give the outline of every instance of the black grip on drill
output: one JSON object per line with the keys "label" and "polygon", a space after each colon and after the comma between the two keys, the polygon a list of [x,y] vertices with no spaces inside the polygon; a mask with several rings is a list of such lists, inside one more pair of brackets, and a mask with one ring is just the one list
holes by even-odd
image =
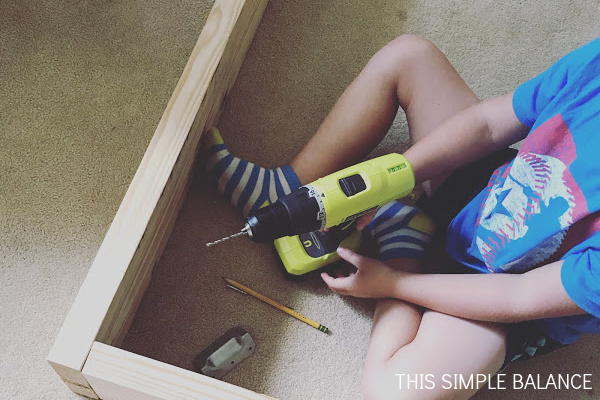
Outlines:
{"label": "black grip on drill", "polygon": [[305,186],[279,199],[275,203],[259,209],[248,217],[247,222],[252,232],[251,240],[255,242],[268,242],[284,236],[290,236],[317,230],[321,229],[321,221],[317,218],[320,210],[319,204],[314,197],[309,196],[309,190]]}

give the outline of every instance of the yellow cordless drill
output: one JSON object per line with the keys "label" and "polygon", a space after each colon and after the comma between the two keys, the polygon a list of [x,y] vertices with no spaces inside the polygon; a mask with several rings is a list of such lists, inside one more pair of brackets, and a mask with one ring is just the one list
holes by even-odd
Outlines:
{"label": "yellow cordless drill", "polygon": [[[353,229],[355,219],[389,202],[406,196],[412,192],[415,184],[414,173],[410,164],[404,156],[396,153],[390,153],[352,166],[319,179],[298,189],[274,202],[255,211],[247,217],[245,225],[241,231],[229,237],[207,244],[212,245],[237,236],[245,235],[255,242],[265,242],[274,241],[275,248],[288,274],[298,276],[310,272],[339,259],[335,250],[339,245],[356,249],[360,244],[360,233]],[[327,233],[321,231],[331,227]]]}

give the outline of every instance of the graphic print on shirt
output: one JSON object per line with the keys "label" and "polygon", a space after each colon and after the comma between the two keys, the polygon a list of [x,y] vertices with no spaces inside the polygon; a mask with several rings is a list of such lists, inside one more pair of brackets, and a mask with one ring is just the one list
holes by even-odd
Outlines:
{"label": "graphic print on shirt", "polygon": [[529,135],[522,145],[517,156],[510,166],[506,165],[497,170],[488,184],[486,199],[482,206],[477,223],[475,243],[488,269],[492,272],[509,271],[520,272],[528,269],[548,259],[560,246],[570,225],[587,210],[585,198],[569,171],[569,167],[577,155],[571,133],[561,116],[557,115],[544,123]]}

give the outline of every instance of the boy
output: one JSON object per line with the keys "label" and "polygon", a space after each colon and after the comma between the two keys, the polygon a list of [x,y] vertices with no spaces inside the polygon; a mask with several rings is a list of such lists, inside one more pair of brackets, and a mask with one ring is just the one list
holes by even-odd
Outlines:
{"label": "boy", "polygon": [[[378,261],[341,248],[338,254],[357,268],[351,275],[335,277],[323,272],[322,279],[336,293],[378,299],[362,380],[362,395],[368,399],[470,398],[477,386],[449,390],[441,383],[444,374],[494,374],[515,358],[526,358],[574,342],[584,333],[600,331],[600,283],[594,272],[599,267],[600,223],[596,222],[600,205],[600,171],[594,166],[593,149],[599,148],[597,129],[600,123],[600,39],[571,52],[544,73],[503,96],[480,102],[438,48],[421,37],[408,35],[396,39],[379,51],[342,95],[315,134],[289,165],[270,171],[231,156],[216,133],[209,135],[209,167],[221,191],[244,214],[302,185],[362,160],[385,135],[399,107],[406,113],[412,145],[405,153],[427,198],[419,204],[430,214],[442,235],[448,226],[446,249],[460,267],[483,273],[424,274],[420,259],[430,235],[412,222],[418,211],[396,202],[383,207],[371,221],[363,217],[356,226],[367,231],[379,245]],[[424,374],[429,377],[427,390],[399,385],[399,377]],[[518,154],[505,148],[525,138]]]}

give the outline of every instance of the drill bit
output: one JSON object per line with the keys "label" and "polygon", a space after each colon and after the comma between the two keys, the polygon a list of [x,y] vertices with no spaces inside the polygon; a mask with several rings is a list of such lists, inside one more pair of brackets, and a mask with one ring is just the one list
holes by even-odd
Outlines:
{"label": "drill bit", "polygon": [[246,228],[244,228],[239,232],[235,234],[229,236],[206,244],[207,247],[209,247],[239,236],[244,235],[249,236],[249,234]]}

